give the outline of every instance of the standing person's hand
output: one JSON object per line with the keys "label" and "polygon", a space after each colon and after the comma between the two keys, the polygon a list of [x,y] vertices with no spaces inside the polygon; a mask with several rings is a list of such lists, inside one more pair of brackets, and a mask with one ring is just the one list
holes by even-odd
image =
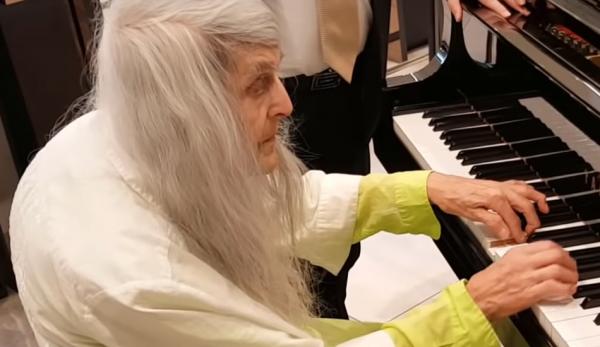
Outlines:
{"label": "standing person's hand", "polygon": [[[512,14],[510,13],[509,8],[518,12],[525,15],[529,15],[529,12],[525,6],[527,0],[506,0],[502,1],[498,0],[478,0],[482,5],[494,11],[504,17],[508,17]],[[448,4],[450,9],[456,20],[460,22],[462,20],[462,16],[463,8],[462,10],[461,0],[448,0]]]}

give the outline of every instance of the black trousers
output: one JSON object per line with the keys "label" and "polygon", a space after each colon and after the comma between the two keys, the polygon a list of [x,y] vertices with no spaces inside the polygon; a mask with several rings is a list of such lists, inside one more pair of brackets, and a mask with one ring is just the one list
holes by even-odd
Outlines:
{"label": "black trousers", "polygon": [[[377,121],[366,116],[360,94],[356,87],[346,82],[336,73],[330,69],[314,76],[300,76],[283,79],[294,106],[293,121],[295,125],[293,136],[296,154],[310,169],[321,170],[328,173],[368,174],[370,170],[370,158],[368,145],[371,135],[365,131],[373,127],[367,123]],[[360,244],[354,244],[351,249],[350,254],[340,273],[336,276],[319,267],[314,267],[315,289],[319,302],[321,316],[329,318],[348,318],[345,303],[348,272],[360,256]]]}

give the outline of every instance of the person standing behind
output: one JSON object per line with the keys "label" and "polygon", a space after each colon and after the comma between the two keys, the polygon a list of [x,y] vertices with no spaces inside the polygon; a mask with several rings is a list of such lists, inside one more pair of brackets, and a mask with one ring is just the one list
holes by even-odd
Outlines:
{"label": "person standing behind", "polygon": [[[388,40],[391,0],[316,0],[302,1],[270,0],[265,2],[278,17],[282,39],[281,43],[283,56],[280,73],[294,106],[294,120],[297,130],[293,133],[296,155],[311,169],[321,170],[329,173],[366,174],[370,172],[369,143],[379,125],[382,101],[381,89],[385,86],[386,54]],[[322,316],[333,318],[348,318],[345,303],[348,272],[360,256],[360,243],[352,247],[346,263],[337,276],[319,268],[315,268],[316,286],[315,290],[320,300]],[[481,4],[506,17],[511,14],[499,0],[480,0]],[[412,156],[406,151],[395,155],[406,159],[395,168],[403,171],[413,169]],[[448,5],[455,18],[460,21],[462,14],[461,0],[449,0]],[[506,0],[507,6],[526,15],[525,0]]]}

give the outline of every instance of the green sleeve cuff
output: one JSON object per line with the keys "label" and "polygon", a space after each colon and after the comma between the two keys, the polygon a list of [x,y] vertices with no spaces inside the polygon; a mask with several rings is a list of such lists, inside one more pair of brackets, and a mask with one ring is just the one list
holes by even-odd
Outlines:
{"label": "green sleeve cuff", "polygon": [[440,226],[434,214],[429,201],[427,191],[427,181],[431,171],[413,171],[391,174],[370,174],[362,179],[359,188],[357,218],[353,235],[353,243],[358,242],[382,230],[398,234],[405,233],[424,234],[436,239],[440,237]]}
{"label": "green sleeve cuff", "polygon": [[383,325],[384,329],[394,341],[395,346],[412,346],[416,347],[423,346],[431,347],[444,346],[466,346],[495,347],[500,346],[499,340],[492,326],[468,293],[465,286],[465,282],[461,281],[454,284],[445,289],[437,300],[432,303],[411,311],[406,317]]}

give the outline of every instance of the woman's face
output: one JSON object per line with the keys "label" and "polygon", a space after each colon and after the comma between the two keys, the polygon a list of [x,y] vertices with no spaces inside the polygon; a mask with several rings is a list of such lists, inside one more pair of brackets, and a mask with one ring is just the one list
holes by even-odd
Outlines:
{"label": "woman's face", "polygon": [[262,48],[243,49],[238,56],[237,70],[234,74],[234,82],[238,87],[238,96],[241,101],[241,108],[244,121],[250,132],[250,137],[255,144],[260,164],[265,172],[271,172],[278,167],[279,160],[276,148],[278,126],[282,118],[290,116],[292,109],[292,104],[284,87],[277,74],[281,56],[278,48]]}

